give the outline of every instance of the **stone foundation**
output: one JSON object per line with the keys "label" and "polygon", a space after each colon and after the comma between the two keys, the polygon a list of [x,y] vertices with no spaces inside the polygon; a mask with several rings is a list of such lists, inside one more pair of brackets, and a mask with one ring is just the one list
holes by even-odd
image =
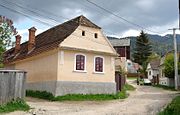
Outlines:
{"label": "stone foundation", "polygon": [[43,91],[51,92],[53,95],[57,96],[69,94],[109,94],[116,93],[116,83],[110,82],[81,82],[65,81],[51,81],[47,82],[43,82],[29,83],[27,85],[27,89]]}

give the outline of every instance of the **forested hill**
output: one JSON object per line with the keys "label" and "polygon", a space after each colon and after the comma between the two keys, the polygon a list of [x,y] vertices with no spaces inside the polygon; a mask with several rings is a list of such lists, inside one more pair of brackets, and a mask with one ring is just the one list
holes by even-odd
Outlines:
{"label": "forested hill", "polygon": [[[164,36],[154,35],[148,34],[148,37],[152,45],[153,52],[155,52],[160,55],[162,55],[167,52],[174,49],[173,42],[173,36],[170,34],[168,34]],[[135,44],[136,37],[132,36],[128,37],[125,38],[130,38],[131,42],[131,54],[134,52]],[[180,52],[180,35],[178,34],[176,35],[177,39],[177,43],[178,49]],[[117,39],[119,38],[112,37],[108,37],[108,39]]]}

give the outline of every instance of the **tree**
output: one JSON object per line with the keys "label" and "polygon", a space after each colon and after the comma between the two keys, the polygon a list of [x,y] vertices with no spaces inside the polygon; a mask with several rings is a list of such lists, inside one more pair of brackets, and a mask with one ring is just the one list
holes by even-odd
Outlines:
{"label": "tree", "polygon": [[154,52],[148,57],[147,62],[153,61],[151,60],[156,60],[161,58],[159,54],[158,56],[158,54]]}
{"label": "tree", "polygon": [[[172,54],[170,54],[166,56],[164,63],[164,70],[165,76],[170,78],[174,78],[175,75],[174,70],[175,72],[174,67],[174,55]],[[178,73],[180,73],[180,62],[178,62]]]}
{"label": "tree", "polygon": [[148,34],[145,34],[142,30],[140,34],[136,39],[136,47],[133,55],[134,59],[134,62],[139,63],[141,65],[145,66],[147,65],[147,61],[148,57],[152,54],[152,49],[151,45],[149,41],[149,39],[147,35]]}
{"label": "tree", "polygon": [[3,16],[0,16],[0,67],[2,67],[3,59],[3,54],[7,47],[11,46],[12,43],[11,38],[17,34],[16,28],[14,28],[12,20],[9,19]]}

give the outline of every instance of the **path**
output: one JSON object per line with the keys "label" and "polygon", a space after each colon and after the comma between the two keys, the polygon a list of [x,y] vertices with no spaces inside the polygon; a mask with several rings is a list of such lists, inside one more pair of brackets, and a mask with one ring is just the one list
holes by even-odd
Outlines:
{"label": "path", "polygon": [[28,104],[33,108],[30,112],[26,113],[22,112],[14,112],[7,115],[32,115],[33,111],[37,115],[154,115],[159,111],[166,105],[171,102],[172,98],[174,98],[177,94],[177,92],[164,90],[150,86],[138,86],[134,85],[137,87],[136,91],[130,92],[130,95],[127,99],[123,100],[103,101],[86,101],[74,102],[70,101],[62,102],[50,102],[42,100],[37,99],[27,98]]}

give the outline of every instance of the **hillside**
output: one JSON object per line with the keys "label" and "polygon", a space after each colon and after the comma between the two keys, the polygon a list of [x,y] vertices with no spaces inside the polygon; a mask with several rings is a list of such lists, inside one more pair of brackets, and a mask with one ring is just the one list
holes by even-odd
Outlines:
{"label": "hillside", "polygon": [[[174,49],[173,42],[173,36],[170,34],[168,34],[164,36],[154,35],[148,34],[149,39],[151,43],[153,52],[155,52],[160,55],[162,55],[169,51]],[[126,38],[130,38],[131,40],[131,54],[134,52],[135,44],[136,37],[132,36]],[[178,47],[179,52],[180,50],[180,36],[178,33],[177,36],[177,41],[178,45],[177,45]],[[108,37],[108,39],[117,39],[119,38],[112,37]]]}

